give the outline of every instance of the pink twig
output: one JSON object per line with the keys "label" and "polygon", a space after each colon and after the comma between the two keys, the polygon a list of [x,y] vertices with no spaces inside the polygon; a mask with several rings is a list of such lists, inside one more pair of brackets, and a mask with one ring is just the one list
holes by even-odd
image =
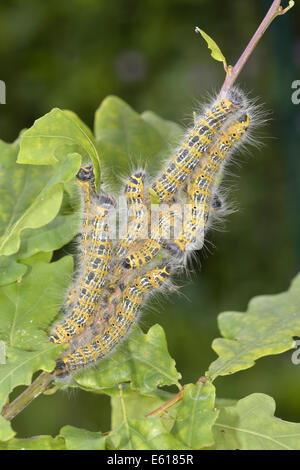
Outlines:
{"label": "pink twig", "polygon": [[250,41],[246,48],[233,68],[229,67],[226,76],[224,83],[222,87],[221,92],[227,91],[233,84],[253,51],[266,30],[275,17],[287,11],[287,9],[283,10],[281,8],[281,0],[274,0],[268,12]]}

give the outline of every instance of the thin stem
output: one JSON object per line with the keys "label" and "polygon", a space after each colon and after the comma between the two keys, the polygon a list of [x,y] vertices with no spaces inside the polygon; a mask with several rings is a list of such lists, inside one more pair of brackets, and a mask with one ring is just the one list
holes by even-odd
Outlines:
{"label": "thin stem", "polygon": [[33,400],[47,389],[52,379],[52,375],[47,372],[42,372],[32,384],[21,394],[11,403],[4,407],[2,414],[3,418],[7,420],[11,420],[27,406]]}
{"label": "thin stem", "polygon": [[176,395],[156,409],[149,413],[145,415],[145,417],[149,417],[153,416],[157,414],[161,414],[167,409],[172,406],[176,403],[181,400],[183,396],[183,392],[185,387],[185,384],[181,389]]}
{"label": "thin stem", "polygon": [[231,88],[244,66],[247,61],[254,50],[257,44],[271,23],[277,16],[286,13],[293,6],[293,2],[290,2],[289,6],[283,10],[281,6],[281,0],[274,0],[272,4],[265,17],[254,34],[252,38],[237,62],[233,68],[229,66],[227,72],[225,80],[221,90],[221,92],[224,92]]}
{"label": "thin stem", "polygon": [[[146,415],[144,416],[147,417],[153,416],[157,414],[161,414],[166,410],[172,406],[183,398],[183,393],[186,386],[187,385],[184,385],[179,392],[173,397],[164,403],[159,407]],[[207,377],[201,376],[197,381],[195,385],[199,385],[200,384],[204,385],[208,381]]]}

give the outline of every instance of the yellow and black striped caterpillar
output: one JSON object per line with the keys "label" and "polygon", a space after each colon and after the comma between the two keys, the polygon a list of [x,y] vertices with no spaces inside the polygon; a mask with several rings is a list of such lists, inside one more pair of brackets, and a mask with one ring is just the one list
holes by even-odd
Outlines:
{"label": "yellow and black striped caterpillar", "polygon": [[78,299],[73,305],[70,313],[55,327],[50,336],[50,340],[55,343],[64,343],[68,342],[76,335],[82,331],[84,327],[92,321],[96,307],[100,299],[102,287],[104,286],[104,281],[109,271],[109,265],[112,255],[112,241],[109,237],[108,217],[110,211],[114,206],[114,200],[101,190],[99,195],[95,197],[91,205],[91,231],[90,231],[86,265],[84,275],[79,281],[78,292]]}
{"label": "yellow and black striped caterpillar", "polygon": [[[171,273],[186,261],[186,253],[202,247],[205,233],[214,214],[222,209],[223,202],[219,192],[219,177],[230,155],[244,138],[250,124],[251,107],[242,93],[234,89],[217,99],[197,122],[172,160],[151,185],[151,192],[155,192],[163,204],[159,204],[159,218],[152,219],[152,212],[157,212],[150,204],[145,171],[139,170],[130,176],[124,187],[127,208],[128,222],[124,236],[115,244],[109,235],[107,218],[115,204],[113,199],[103,191],[96,195],[90,170],[84,166],[76,177],[83,190],[86,212],[83,219],[82,256],[85,265],[81,276],[75,281],[76,288],[66,316],[53,330],[50,340],[57,343],[69,342],[69,349],[59,357],[54,373],[55,377],[64,377],[96,362],[110,353],[121,341],[137,318],[143,303],[151,292],[159,290],[167,283]],[[178,234],[176,227],[180,218],[177,213],[178,207],[182,213],[189,209],[184,219],[183,232]],[[167,259],[163,264],[157,265]]]}
{"label": "yellow and black striped caterpillar", "polygon": [[201,116],[196,121],[194,126],[188,133],[178,151],[152,185],[152,189],[159,198],[161,202],[167,202],[171,200],[176,192],[181,189],[188,178],[193,172],[203,157],[209,150],[214,141],[217,139],[222,128],[229,118],[240,110],[244,105],[244,96],[235,90],[230,90],[224,97],[220,98]]}
{"label": "yellow and black striped caterpillar", "polygon": [[[243,95],[235,89],[227,92],[226,96],[217,100],[202,117],[198,119],[194,127],[189,133],[175,156],[152,185],[152,190],[155,192],[162,202],[168,202],[181,187],[189,180],[193,181],[195,173],[203,161],[212,153],[211,149],[218,143],[224,131],[229,124],[236,121],[236,116],[243,111],[246,101]],[[174,224],[174,220],[170,223],[169,218],[163,216],[152,232],[151,237],[147,239],[136,249],[131,251],[125,258],[122,265],[127,269],[136,269],[144,266],[153,260],[165,245],[169,247],[170,253],[174,247],[176,249],[173,254],[178,253],[177,246],[180,242],[178,238],[175,243],[167,243],[167,235]],[[197,211],[191,207],[189,210],[191,214],[185,214],[183,230],[184,230],[183,241],[185,238],[185,232],[194,233],[195,217],[199,217],[199,210]],[[199,221],[203,226],[203,222],[208,216],[208,210],[203,215],[203,221]],[[187,205],[195,204],[191,197]],[[186,246],[190,237],[188,234],[185,246]]]}
{"label": "yellow and black striped caterpillar", "polygon": [[147,238],[148,230],[148,212],[147,201],[144,188],[146,175],[144,171],[136,172],[130,177],[125,186],[125,194],[127,205],[127,220],[128,218],[127,230],[124,236],[120,239],[115,251],[117,257],[122,258],[125,253],[138,241],[144,238]]}
{"label": "yellow and black striped caterpillar", "polygon": [[172,228],[174,225],[174,215],[171,211],[168,210],[160,212],[159,216],[159,220],[155,222],[151,228],[151,238],[148,238],[137,247],[136,250],[132,250],[126,257],[123,262],[123,266],[127,269],[134,269],[141,268],[152,261],[159,253],[165,243],[171,236]]}
{"label": "yellow and black striped caterpillar", "polygon": [[[91,205],[96,196],[95,189],[95,181],[92,164],[87,164],[82,166],[76,176],[76,180],[81,190],[83,206],[83,215],[79,237],[80,238],[79,249],[79,272],[82,277],[87,264],[88,242],[90,230],[91,209]],[[71,307],[76,302],[78,294],[78,279],[74,280],[67,293],[65,303],[65,307]]]}
{"label": "yellow and black striped caterpillar", "polygon": [[54,375],[58,377],[63,377],[69,374],[76,372],[82,368],[96,363],[99,359],[108,355],[126,334],[136,320],[142,305],[147,295],[162,288],[166,284],[170,277],[171,272],[168,264],[158,268],[154,269],[149,272],[135,278],[131,284],[124,288],[122,299],[118,304],[114,314],[109,320],[107,325],[101,333],[96,333],[85,345],[78,348],[74,351],[60,357],[57,362]]}
{"label": "yellow and black striped caterpillar", "polygon": [[168,245],[168,249],[174,256],[179,257],[188,251],[202,248],[204,240],[204,235],[208,225],[211,208],[215,200],[214,193],[216,185],[216,179],[219,172],[234,149],[242,140],[246,133],[250,123],[250,118],[249,114],[245,113],[241,115],[223,131],[220,140],[215,143],[203,165],[196,171],[187,189],[188,200],[187,200],[188,214],[184,223],[184,230],[181,238],[175,240]]}

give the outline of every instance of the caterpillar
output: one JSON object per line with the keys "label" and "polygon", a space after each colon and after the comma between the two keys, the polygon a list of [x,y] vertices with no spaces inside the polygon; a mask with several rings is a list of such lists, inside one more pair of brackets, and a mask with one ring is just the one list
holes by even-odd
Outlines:
{"label": "caterpillar", "polygon": [[154,259],[155,256],[158,255],[167,239],[170,238],[171,233],[170,232],[174,224],[174,220],[175,218],[173,212],[168,210],[165,214],[163,211],[160,215],[159,222],[155,224],[151,231],[151,238],[147,239],[134,250],[131,251],[126,257],[123,262],[123,266],[127,269],[135,269],[140,268],[144,266]]}
{"label": "caterpillar", "polygon": [[[223,201],[218,192],[218,176],[234,148],[242,141],[250,125],[249,104],[242,93],[235,88],[217,99],[196,121],[194,128],[190,131],[178,151],[158,177],[152,183],[151,188],[165,208],[160,207],[160,217],[152,224],[150,236],[148,226],[149,198],[145,171],[139,170],[130,176],[124,187],[128,217],[127,231],[114,247],[109,235],[107,217],[115,204],[113,199],[103,191],[97,196],[95,192],[91,167],[82,167],[77,178],[83,190],[85,213],[82,225],[81,247],[82,251],[83,271],[75,290],[71,287],[66,303],[67,317],[53,329],[50,340],[56,343],[69,343],[69,349],[58,358],[54,372],[55,377],[62,378],[95,363],[112,352],[136,321],[144,301],[152,291],[159,290],[168,283],[171,273],[188,251],[201,248],[203,244],[201,237],[209,227],[211,218],[223,211]],[[183,234],[176,234],[177,216],[171,205],[177,198],[178,193],[181,211],[185,203],[190,207]],[[167,264],[153,267],[162,261],[152,262],[157,257],[169,258]],[[128,270],[137,270],[139,274],[132,273]],[[145,268],[150,262],[152,267]]]}
{"label": "caterpillar", "polygon": [[196,121],[194,126],[188,133],[178,151],[152,185],[152,189],[159,198],[161,202],[166,202],[171,200],[176,192],[182,187],[189,176],[191,175],[202,158],[210,148],[214,141],[218,138],[220,131],[229,118],[243,107],[244,103],[244,96],[235,89],[228,91],[225,96],[220,98],[201,116]]}
{"label": "caterpillar", "polygon": [[220,199],[214,192],[216,176],[228,159],[229,155],[233,150],[243,139],[249,127],[250,121],[250,117],[248,113],[244,113],[237,118],[234,123],[224,130],[219,141],[215,143],[203,165],[197,170],[187,188],[188,199],[187,201],[189,210],[188,217],[186,218],[183,235],[180,239],[176,239],[171,243],[169,243],[167,248],[171,254],[178,258],[188,250],[201,248],[204,241],[204,233],[208,225],[211,207],[219,207],[221,203]]}
{"label": "caterpillar", "polygon": [[[118,243],[114,251],[114,265],[109,280],[108,286],[109,290],[112,290],[116,283],[121,277],[124,270],[122,263],[125,254],[139,243],[143,239],[148,237],[148,209],[147,200],[145,194],[145,185],[146,173],[140,170],[132,174],[125,185],[124,192],[126,200],[127,211],[127,215],[126,219],[127,223],[127,229],[124,236],[120,238]],[[119,234],[120,232],[120,224],[119,226]]]}
{"label": "caterpillar", "polygon": [[170,277],[171,271],[169,264],[165,265],[150,271],[135,278],[131,284],[124,288],[122,298],[116,307],[115,314],[109,319],[108,324],[101,333],[94,335],[92,339],[83,346],[59,358],[56,363],[56,367],[53,374],[57,377],[62,378],[79,370],[84,367],[94,364],[101,358],[106,356],[117,346],[136,320],[146,296],[156,290],[160,289],[166,284]]}
{"label": "caterpillar", "polygon": [[65,343],[70,341],[73,336],[81,332],[85,326],[92,321],[96,305],[99,301],[101,295],[101,291],[106,277],[109,271],[109,265],[112,255],[112,240],[109,239],[108,224],[108,216],[110,211],[115,204],[113,199],[105,193],[101,191],[98,197],[96,197],[91,206],[91,212],[92,220],[89,247],[87,253],[88,261],[86,265],[85,274],[79,283],[79,290],[78,299],[74,307],[64,320],[55,327],[50,337],[50,341],[57,343]]}
{"label": "caterpillar", "polygon": [[127,203],[128,222],[127,231],[124,237],[121,238],[115,250],[116,256],[122,257],[132,245],[144,235],[148,228],[148,217],[147,202],[145,197],[144,184],[146,176],[145,172],[139,170],[130,177],[125,187],[125,195]]}
{"label": "caterpillar", "polygon": [[[86,262],[88,247],[89,228],[91,223],[90,219],[91,213],[90,215],[92,200],[96,197],[95,188],[95,181],[92,164],[87,164],[80,167],[79,171],[76,176],[76,180],[81,189],[83,200],[83,219],[81,223],[80,246],[80,250],[81,254],[79,262],[80,266],[80,271],[83,271],[86,264]],[[78,286],[78,280],[71,285],[67,293],[64,305],[69,308],[74,305],[77,299],[78,293],[77,284]]]}

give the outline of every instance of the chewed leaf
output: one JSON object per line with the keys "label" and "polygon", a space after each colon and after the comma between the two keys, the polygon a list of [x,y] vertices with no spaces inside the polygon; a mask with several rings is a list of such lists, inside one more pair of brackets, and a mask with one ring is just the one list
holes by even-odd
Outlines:
{"label": "chewed leaf", "polygon": [[60,434],[65,440],[66,450],[104,450],[107,437],[102,435],[101,432],[93,432],[83,429],[72,426],[67,425],[61,429]]}
{"label": "chewed leaf", "polygon": [[208,47],[211,51],[211,56],[217,61],[223,62],[225,68],[227,65],[226,60],[219,47],[214,40],[201,29],[198,27],[196,27],[195,30],[198,33],[200,33],[206,42]]}
{"label": "chewed leaf", "polygon": [[154,390],[158,386],[177,384],[181,377],[175,367],[175,362],[170,356],[168,350],[164,331],[158,324],[150,328],[147,334],[143,334],[139,328],[135,326],[134,331],[124,343],[119,348],[116,352],[99,362],[98,366],[93,369],[85,371],[76,376],[76,382],[85,389],[89,390],[100,391],[104,388],[110,388],[122,382],[131,382],[133,387],[146,394]]}

